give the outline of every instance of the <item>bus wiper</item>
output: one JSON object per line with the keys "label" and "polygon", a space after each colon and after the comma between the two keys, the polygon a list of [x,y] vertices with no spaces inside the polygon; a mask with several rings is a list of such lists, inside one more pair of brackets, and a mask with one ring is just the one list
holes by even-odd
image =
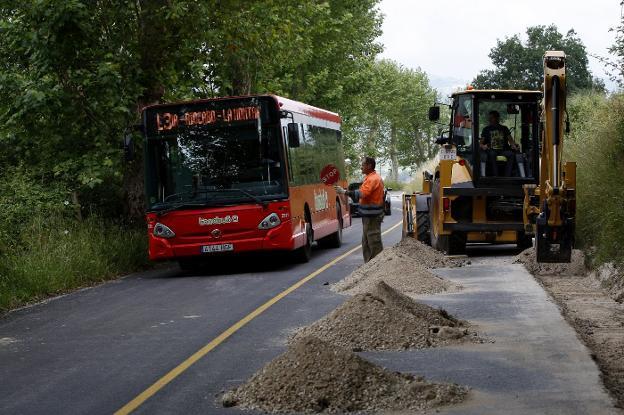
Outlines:
{"label": "bus wiper", "polygon": [[174,205],[173,205],[165,209],[159,210],[157,211],[157,215],[160,217],[165,215],[171,212],[182,208],[207,206],[207,204],[203,202],[201,203],[195,203],[183,202],[185,203],[181,203]]}
{"label": "bus wiper", "polygon": [[211,191],[220,192],[236,191],[245,195],[252,199],[258,204],[264,206],[268,205],[269,204],[265,201],[264,201],[257,196],[253,194],[242,189],[236,188],[232,188],[228,189],[216,189]]}
{"label": "bus wiper", "polygon": [[[201,193],[206,194],[214,192],[217,193],[230,192],[232,191],[241,193],[246,196],[253,200],[258,204],[265,207],[269,204],[253,194],[242,189],[233,188],[229,189],[208,189],[193,191],[176,193],[167,197],[167,199],[174,196],[178,196],[186,194],[194,194]],[[189,202],[184,202],[176,204],[164,209],[157,211],[157,216],[162,216],[175,210],[182,208],[204,206],[206,206],[208,201],[196,202],[195,203]]]}
{"label": "bus wiper", "polygon": [[164,202],[172,198],[190,194],[194,195],[197,194],[206,194],[215,190],[213,190],[201,189],[203,190],[195,189],[197,190],[187,191],[172,194],[168,196],[164,199]]}

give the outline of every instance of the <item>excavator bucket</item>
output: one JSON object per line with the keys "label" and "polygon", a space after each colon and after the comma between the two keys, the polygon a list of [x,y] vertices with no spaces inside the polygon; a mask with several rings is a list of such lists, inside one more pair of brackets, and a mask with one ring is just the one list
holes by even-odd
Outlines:
{"label": "excavator bucket", "polygon": [[537,226],[535,240],[536,238],[536,256],[537,262],[544,263],[567,263],[571,262],[571,256],[573,247],[574,235],[574,231],[570,225],[553,228],[538,223]]}

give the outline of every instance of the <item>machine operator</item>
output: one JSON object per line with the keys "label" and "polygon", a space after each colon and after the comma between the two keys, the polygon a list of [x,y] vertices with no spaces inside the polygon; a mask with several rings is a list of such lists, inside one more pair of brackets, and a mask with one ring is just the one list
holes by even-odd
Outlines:
{"label": "machine operator", "polygon": [[519,147],[515,142],[509,130],[506,126],[500,124],[500,115],[498,111],[489,111],[488,118],[489,125],[482,130],[480,141],[480,160],[481,176],[485,178],[487,165],[489,164],[491,173],[494,177],[499,175],[497,161],[497,156],[504,156],[506,160],[505,173],[505,177],[511,177],[514,161],[517,162],[519,176],[525,178],[524,158]]}

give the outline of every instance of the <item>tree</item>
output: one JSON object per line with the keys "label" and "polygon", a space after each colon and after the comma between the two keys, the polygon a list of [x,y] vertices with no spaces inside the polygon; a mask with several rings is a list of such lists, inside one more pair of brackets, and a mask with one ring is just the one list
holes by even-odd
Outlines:
{"label": "tree", "polygon": [[518,34],[503,40],[498,40],[496,46],[492,48],[489,56],[495,69],[481,71],[473,81],[473,86],[482,89],[524,89],[539,90],[542,84],[543,72],[542,62],[545,51],[550,50],[563,50],[567,56],[567,85],[569,92],[573,92],[585,89],[592,89],[604,91],[604,84],[602,80],[593,78],[589,70],[587,53],[581,40],[573,29],[569,30],[565,36],[560,33],[555,25],[548,26],[534,26],[526,29],[527,41],[523,42]]}
{"label": "tree", "polygon": [[[594,56],[597,58],[604,64],[612,80],[617,83],[617,84],[620,89],[624,88],[624,14],[620,20],[620,25],[610,30],[615,31],[615,43],[609,48],[609,52],[615,57],[615,59],[597,56]],[[619,5],[624,6],[624,1],[621,1]]]}
{"label": "tree", "polygon": [[153,0],[125,1],[115,4],[110,2],[70,0],[61,2],[26,0],[18,3],[10,2],[0,8],[0,61],[0,141],[7,150],[6,161],[15,165],[23,165],[43,183],[50,182],[63,183],[74,196],[76,203],[106,183],[111,192],[119,191],[123,182],[129,216],[139,216],[142,210],[141,161],[122,167],[119,145],[123,132],[138,121],[140,108],[147,104],[159,102],[166,93],[190,78],[185,72],[201,43],[202,35],[193,28],[198,26],[202,13],[208,10],[209,2]]}
{"label": "tree", "polygon": [[393,61],[381,60],[370,65],[366,72],[367,81],[366,83],[367,91],[358,97],[358,103],[352,117],[345,122],[345,135],[353,145],[351,156],[364,154],[374,156],[391,164],[391,180],[397,181],[399,170],[403,168],[414,168],[432,157],[436,150],[430,138],[433,134],[433,126],[427,119],[427,108],[435,101],[436,93],[430,86],[426,75],[419,70],[408,69]]}
{"label": "tree", "polygon": [[[91,199],[97,207],[102,190],[114,195],[123,192],[127,214],[134,218],[142,216],[143,198],[141,150],[137,148],[137,160],[127,164],[121,164],[120,139],[139,120],[142,106],[163,101],[253,93],[276,93],[349,114],[355,96],[361,91],[359,72],[372,61],[381,48],[375,41],[380,33],[381,17],[377,8],[378,0],[334,0],[298,3],[275,0],[121,0],[114,2],[99,0],[26,0],[19,2],[0,0],[0,142],[5,150],[0,155],[0,172],[20,165],[41,183],[60,183],[72,193],[78,204]],[[142,142],[138,133],[135,142]]]}

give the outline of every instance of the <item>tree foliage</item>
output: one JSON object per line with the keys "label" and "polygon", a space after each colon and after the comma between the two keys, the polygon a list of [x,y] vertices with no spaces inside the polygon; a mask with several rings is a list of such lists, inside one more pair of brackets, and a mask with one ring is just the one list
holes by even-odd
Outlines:
{"label": "tree foliage", "polygon": [[393,170],[419,163],[430,151],[426,144],[425,108],[434,98],[424,73],[408,70],[390,62],[375,62],[381,46],[376,40],[381,33],[382,18],[378,9],[379,0],[331,0],[308,2],[285,2],[277,0],[64,0],[25,0],[19,2],[0,0],[0,145],[0,182],[7,173],[24,175],[23,183],[35,183],[56,193],[59,200],[69,200],[76,208],[105,210],[118,215],[123,201],[128,216],[141,217],[143,202],[141,136],[135,132],[137,160],[130,163],[122,163],[121,138],[139,122],[141,108],[148,104],[175,100],[260,93],[274,93],[339,112],[344,118],[346,151],[355,158],[367,151],[393,163]]}
{"label": "tree foliage", "polygon": [[[620,89],[624,88],[624,15],[622,15],[620,19],[620,23],[616,28],[609,29],[615,33],[615,43],[608,49],[612,57],[604,57],[596,56],[606,67],[607,72],[610,76],[612,81],[614,81]],[[624,1],[620,1],[620,6],[624,6]]]}
{"label": "tree foliage", "polygon": [[573,29],[569,30],[564,37],[554,24],[549,26],[535,26],[527,28],[525,43],[518,34],[498,41],[496,46],[492,48],[489,56],[495,69],[485,70],[479,73],[473,81],[474,87],[482,89],[521,89],[540,90],[543,76],[543,57],[546,50],[563,50],[567,56],[567,87],[570,92],[588,89],[604,91],[604,84],[601,80],[593,78],[588,66],[588,59],[586,50],[581,40]]}
{"label": "tree foliage", "polygon": [[345,129],[350,140],[352,155],[369,154],[389,163],[391,167],[391,179],[397,182],[399,170],[403,168],[415,168],[433,156],[437,148],[432,143],[432,125],[427,118],[428,107],[435,101],[436,94],[429,84],[426,74],[418,70],[408,69],[393,61],[383,60],[375,62],[368,67],[366,72],[367,76],[366,89],[358,98],[354,115],[346,120]]}
{"label": "tree foliage", "polygon": [[[24,165],[29,174],[44,183],[49,182],[63,183],[68,192],[84,195],[105,183],[110,188],[121,185],[124,169],[121,165],[119,143],[124,131],[138,120],[139,110],[143,105],[161,100],[170,85],[180,85],[190,80],[189,65],[203,40],[194,28],[200,26],[201,16],[207,5],[192,1],[141,0],[120,2],[71,0],[60,2],[52,0],[26,0],[22,2],[6,2],[0,10],[0,125],[0,141],[5,150],[0,161],[10,165]],[[126,176],[136,177],[137,169],[125,168]]]}

